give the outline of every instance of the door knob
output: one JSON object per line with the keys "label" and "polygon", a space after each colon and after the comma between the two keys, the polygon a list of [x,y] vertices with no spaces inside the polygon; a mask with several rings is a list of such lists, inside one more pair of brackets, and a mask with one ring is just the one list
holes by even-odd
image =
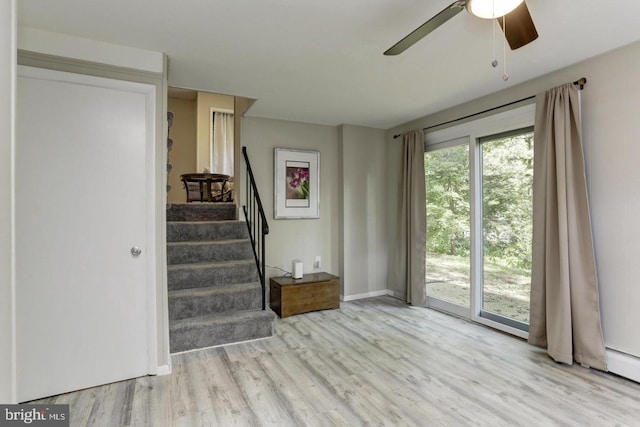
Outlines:
{"label": "door knob", "polygon": [[142,253],[142,249],[136,246],[135,246],[131,248],[131,254],[136,257],[138,256]]}

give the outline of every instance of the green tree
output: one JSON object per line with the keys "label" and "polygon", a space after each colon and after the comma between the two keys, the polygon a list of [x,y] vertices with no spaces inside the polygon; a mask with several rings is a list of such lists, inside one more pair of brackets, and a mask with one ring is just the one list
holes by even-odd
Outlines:
{"label": "green tree", "polygon": [[[533,148],[533,133],[528,133],[488,141],[481,143],[482,173],[482,199],[484,246],[484,256],[506,266],[522,268],[530,268],[532,212]],[[425,153],[425,177],[427,204],[427,251],[433,253],[468,257],[470,249],[469,228],[470,212],[469,158],[467,144]]]}
{"label": "green tree", "polygon": [[488,141],[481,145],[482,157],[482,175],[484,255],[495,260],[500,260],[505,264],[513,267],[530,268],[532,225],[533,141],[533,133],[520,135]]}
{"label": "green tree", "polygon": [[469,255],[469,242],[469,162],[468,147],[464,145],[425,153],[425,173],[426,195],[428,201],[427,212],[427,251],[443,254],[456,255]]}

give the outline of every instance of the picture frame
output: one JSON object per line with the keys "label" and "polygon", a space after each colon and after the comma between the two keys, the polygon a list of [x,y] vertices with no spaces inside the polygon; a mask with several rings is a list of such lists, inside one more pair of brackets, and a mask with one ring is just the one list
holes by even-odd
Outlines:
{"label": "picture frame", "polygon": [[320,165],[320,151],[315,151],[279,148],[275,148],[274,153],[274,219],[318,219],[320,215],[319,207],[320,193],[319,171]]}

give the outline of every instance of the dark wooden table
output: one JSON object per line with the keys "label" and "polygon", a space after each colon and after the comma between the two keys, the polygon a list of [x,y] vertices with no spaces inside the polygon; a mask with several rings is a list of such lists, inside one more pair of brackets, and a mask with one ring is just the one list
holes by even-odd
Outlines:
{"label": "dark wooden table", "polygon": [[340,308],[340,277],[323,272],[306,274],[300,279],[294,279],[290,277],[275,277],[270,279],[270,307],[279,316],[283,318],[296,314],[319,310]]}
{"label": "dark wooden table", "polygon": [[214,201],[212,195],[212,183],[221,183],[221,198],[224,193],[225,187],[230,177],[224,174],[200,173],[181,174],[181,179],[184,184],[187,195],[187,202],[192,202],[193,200],[190,195],[188,183],[197,183],[199,187],[200,198],[200,202],[206,201],[210,202]]}

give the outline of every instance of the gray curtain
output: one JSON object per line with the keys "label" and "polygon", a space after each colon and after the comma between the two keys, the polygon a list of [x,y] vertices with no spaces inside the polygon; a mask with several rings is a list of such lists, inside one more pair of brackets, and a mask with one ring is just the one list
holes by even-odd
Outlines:
{"label": "gray curtain", "polygon": [[529,340],[531,344],[547,348],[547,352],[555,361],[570,364],[574,361],[601,370],[606,370],[606,357],[600,316],[598,286],[592,236],[582,145],[579,91],[570,83],[536,95],[533,201],[533,237],[531,303]]}
{"label": "gray curtain", "polygon": [[424,136],[422,131],[412,131],[403,135],[403,156],[401,193],[399,211],[399,224],[398,241],[395,250],[395,279],[397,284],[406,284],[406,302],[416,306],[426,306],[425,268],[426,236],[426,208],[424,161]]}

